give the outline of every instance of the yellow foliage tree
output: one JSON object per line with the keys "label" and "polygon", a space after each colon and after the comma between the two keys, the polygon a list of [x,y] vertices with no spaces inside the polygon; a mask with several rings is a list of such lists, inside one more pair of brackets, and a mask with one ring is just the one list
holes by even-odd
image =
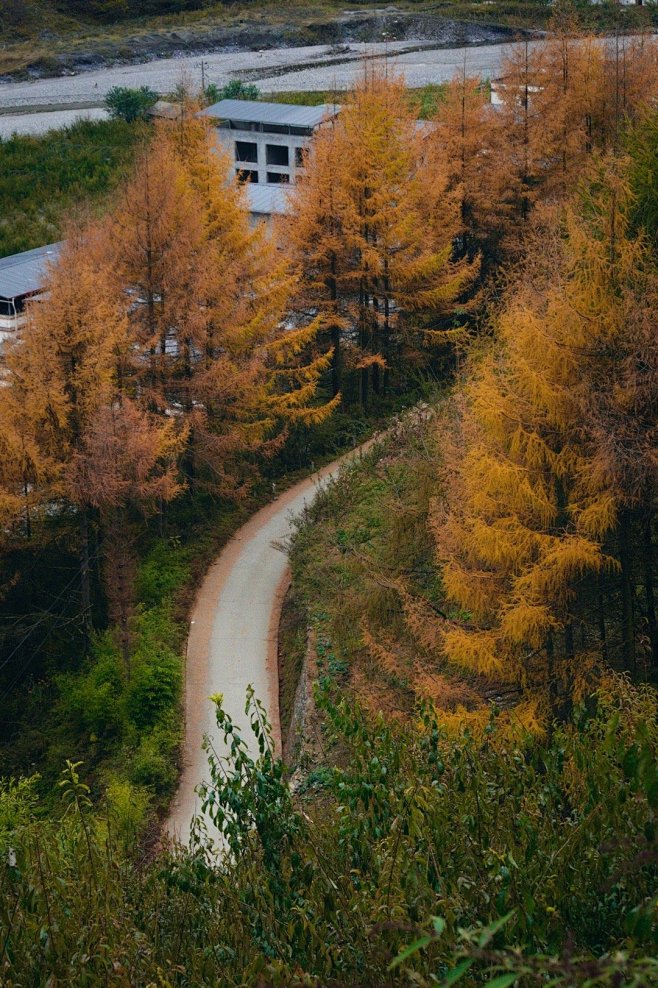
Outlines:
{"label": "yellow foliage tree", "polygon": [[[579,649],[574,631],[579,618],[577,587],[587,578],[619,566],[604,542],[616,529],[628,502],[627,470],[610,468],[601,439],[601,426],[611,405],[620,404],[635,427],[646,468],[651,465],[650,436],[655,434],[655,406],[651,423],[620,394],[610,401],[610,382],[619,376],[614,359],[623,352],[630,363],[648,359],[646,321],[656,301],[657,282],[643,240],[631,236],[623,214],[624,186],[612,166],[601,169],[591,183],[588,201],[570,203],[548,237],[544,230],[496,322],[496,338],[472,365],[447,459],[447,503],[437,504],[432,519],[447,593],[460,612],[444,628],[444,648],[455,662],[478,671],[522,682],[548,683],[554,710],[558,696],[569,695],[579,667],[575,656],[591,649],[593,636],[582,631]],[[632,662],[630,635],[625,635],[625,659]],[[655,384],[656,346],[651,359]]]}
{"label": "yellow foliage tree", "polygon": [[466,256],[474,259],[481,251],[486,271],[490,263],[500,260],[499,243],[509,227],[514,203],[514,185],[506,148],[506,135],[501,125],[501,119],[491,102],[481,79],[467,76],[465,70],[453,78],[446,88],[445,96],[440,102],[427,140],[428,152],[424,164],[432,177],[439,176],[435,214],[443,220],[446,191],[440,177],[447,172],[448,190],[457,200],[460,220],[459,243]]}
{"label": "yellow foliage tree", "polygon": [[321,316],[336,346],[340,336],[352,346],[353,362],[360,371],[360,399],[366,405],[371,385],[377,393],[385,383],[387,370],[399,363],[404,352],[414,352],[417,359],[426,359],[432,336],[424,331],[448,329],[456,301],[474,278],[474,263],[453,258],[453,239],[459,228],[459,207],[455,198],[446,193],[447,181],[423,168],[424,132],[412,115],[403,81],[367,67],[335,123],[320,134],[307,162],[306,175],[292,200],[291,217],[284,228],[300,273],[302,296],[310,305],[320,303]]}
{"label": "yellow foliage tree", "polygon": [[187,445],[183,465],[188,482],[194,484],[202,477],[214,490],[227,494],[240,490],[247,453],[265,452],[265,442],[280,433],[291,420],[316,420],[331,413],[332,404],[315,405],[317,381],[328,365],[328,355],[316,352],[317,320],[292,329],[284,324],[284,315],[293,286],[288,268],[275,257],[261,230],[251,230],[243,190],[230,176],[229,161],[218,148],[208,122],[187,113],[178,123],[159,127],[152,145],[146,150],[109,223],[108,251],[113,257],[116,291],[127,294],[129,331],[133,344],[132,373],[150,399],[150,407],[166,416],[179,415],[186,425]]}
{"label": "yellow foliage tree", "polygon": [[[57,263],[47,275],[45,298],[30,307],[26,324],[6,354],[6,384],[2,414],[6,437],[5,490],[14,500],[30,537],[34,518],[60,513],[64,518],[70,512],[77,522],[81,585],[81,610],[87,630],[91,625],[91,545],[96,511],[125,505],[126,497],[120,493],[127,478],[112,472],[112,462],[103,455],[89,455],[90,442],[107,416],[120,414],[125,367],[130,352],[124,299],[116,294],[104,248],[104,237],[96,225],[73,227]],[[147,471],[169,478],[176,455],[173,447],[164,456],[160,434],[171,430],[142,419],[140,441],[156,448]],[[135,467],[123,459],[124,472]]]}

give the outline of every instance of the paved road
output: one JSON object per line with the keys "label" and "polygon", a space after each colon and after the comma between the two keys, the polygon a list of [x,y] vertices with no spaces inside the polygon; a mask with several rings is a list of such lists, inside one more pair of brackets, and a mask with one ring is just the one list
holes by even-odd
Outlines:
{"label": "paved road", "polygon": [[[210,735],[221,752],[210,694],[223,693],[225,709],[241,727],[245,727],[244,709],[246,688],[250,683],[266,707],[273,726],[275,741],[280,747],[280,732],[278,698],[277,637],[281,606],[289,580],[288,556],[277,546],[291,533],[291,521],[316,495],[319,484],[338,473],[340,460],[292,488],[253,517],[228,544],[208,573],[196,600],[188,639],[185,700],[186,722],[182,778],[166,827],[169,834],[183,841],[188,839],[191,820],[201,807],[195,788],[208,777],[206,756],[201,747],[204,734]],[[256,749],[253,735],[247,725],[244,735]]]}
{"label": "paved road", "polygon": [[70,125],[80,119],[90,119],[95,120],[107,118],[107,114],[101,107],[75,110],[61,110],[46,112],[23,114],[0,114],[0,138],[9,138],[14,133],[29,135],[38,135],[43,134],[53,129],[59,129]]}
{"label": "paved road", "polygon": [[[244,52],[216,53],[204,56],[208,79],[220,85],[237,78],[256,82],[263,92],[283,92],[299,89],[347,89],[363,70],[363,56],[388,57],[389,68],[403,72],[410,87],[448,80],[465,64],[469,73],[487,76],[495,74],[509,45],[496,44],[459,48],[436,48],[431,43],[406,41],[375,44],[350,44],[348,52],[339,52],[326,45]],[[83,73],[74,76],[0,84],[0,132],[7,133],[8,126],[25,133],[36,125],[24,113],[37,108],[63,112],[76,103],[97,101],[100,106],[108,90],[115,85],[133,87],[146,85],[161,93],[171,92],[185,78],[198,85],[200,81],[200,55],[157,60],[139,65],[122,66]],[[63,118],[51,118],[57,126]],[[15,113],[10,121],[4,114]]]}

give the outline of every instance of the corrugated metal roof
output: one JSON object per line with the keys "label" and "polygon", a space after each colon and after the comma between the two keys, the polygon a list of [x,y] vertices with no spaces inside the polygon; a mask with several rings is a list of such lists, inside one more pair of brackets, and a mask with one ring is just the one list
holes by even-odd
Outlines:
{"label": "corrugated metal roof", "polygon": [[335,116],[340,110],[340,106],[332,104],[324,104],[314,107],[244,100],[224,99],[202,111],[201,115],[223,120],[309,128],[316,128],[325,118]]}
{"label": "corrugated metal roof", "polygon": [[262,184],[249,182],[246,186],[247,199],[250,213],[261,215],[280,215],[287,212],[289,202],[290,186]]}
{"label": "corrugated metal roof", "polygon": [[44,280],[48,263],[56,261],[64,242],[60,242],[0,259],[0,298],[11,299],[39,291],[43,288]]}

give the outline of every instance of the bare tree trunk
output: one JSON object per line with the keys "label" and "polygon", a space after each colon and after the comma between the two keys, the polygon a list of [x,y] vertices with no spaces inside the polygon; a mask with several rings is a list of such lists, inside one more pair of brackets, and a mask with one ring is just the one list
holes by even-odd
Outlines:
{"label": "bare tree trunk", "polygon": [[337,320],[338,315],[337,308],[338,289],[336,276],[337,272],[336,256],[332,255],[331,262],[331,275],[328,286],[335,321],[331,328],[332,362],[331,366],[332,372],[332,396],[335,398],[341,391],[342,379],[342,371],[341,330]]}
{"label": "bare tree trunk", "polygon": [[127,680],[131,679],[133,637],[131,624],[134,612],[135,584],[135,559],[131,526],[125,510],[117,509],[112,511],[107,521],[104,557],[104,580],[110,620],[116,627],[116,634],[124,665]]}
{"label": "bare tree trunk", "polygon": [[607,662],[608,658],[607,636],[605,618],[604,596],[601,587],[601,582],[599,578],[599,590],[597,596],[597,611],[599,638],[601,645],[601,651],[603,659]]}
{"label": "bare tree trunk", "polygon": [[647,621],[651,648],[653,665],[658,667],[658,626],[656,616],[654,578],[652,515],[648,511],[644,516],[642,522],[643,552],[644,582]]}
{"label": "bare tree trunk", "polygon": [[80,579],[82,624],[86,648],[89,644],[93,628],[91,598],[91,576],[89,542],[89,521],[87,509],[82,509],[80,516]]}
{"label": "bare tree trunk", "polygon": [[550,717],[549,724],[549,738],[552,734],[553,730],[553,723],[557,714],[558,702],[558,686],[555,665],[555,661],[554,642],[552,632],[549,631],[546,642],[547,678]]}
{"label": "bare tree trunk", "polygon": [[29,485],[26,477],[24,480],[25,515],[26,529],[26,536],[29,541],[32,537],[32,528],[30,504],[29,491]]}
{"label": "bare tree trunk", "polygon": [[629,511],[623,511],[620,516],[619,525],[619,548],[621,571],[622,593],[622,636],[624,659],[629,669],[636,671],[635,633],[634,599],[631,552],[631,523]]}
{"label": "bare tree trunk", "polygon": [[331,331],[331,342],[333,351],[332,358],[332,397],[336,397],[341,392],[341,384],[342,370],[341,363],[342,359],[341,346],[341,331],[339,326],[333,325]]}

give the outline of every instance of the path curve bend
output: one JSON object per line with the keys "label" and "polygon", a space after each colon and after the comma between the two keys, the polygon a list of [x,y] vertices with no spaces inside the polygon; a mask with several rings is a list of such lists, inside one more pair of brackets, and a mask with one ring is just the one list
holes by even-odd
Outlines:
{"label": "path curve bend", "polygon": [[202,810],[196,789],[208,776],[207,757],[201,746],[207,733],[221,753],[211,694],[223,693],[225,709],[240,727],[251,748],[255,751],[255,740],[245,720],[244,709],[247,685],[253,685],[256,695],[265,705],[272,725],[275,742],[280,748],[280,735],[277,649],[278,627],[282,603],[290,580],[287,554],[280,547],[291,533],[292,522],[315,497],[322,483],[334,477],[344,463],[361,455],[363,446],[289,489],[273,502],[258,512],[236,533],[207,573],[196,599],[191,619],[187,648],[185,690],[185,730],[181,779],[165,826],[168,833],[177,840],[187,842],[193,817]]}

